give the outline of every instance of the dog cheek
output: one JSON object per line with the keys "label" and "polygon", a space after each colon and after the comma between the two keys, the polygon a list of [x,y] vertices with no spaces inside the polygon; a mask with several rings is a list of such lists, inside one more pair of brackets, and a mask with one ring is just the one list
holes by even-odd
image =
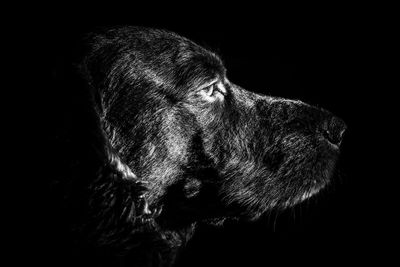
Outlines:
{"label": "dog cheek", "polygon": [[282,165],[279,171],[275,174],[277,178],[277,182],[276,186],[281,188],[281,195],[287,200],[285,205],[293,205],[301,200],[301,196],[310,192],[316,192],[328,183],[332,174],[334,167],[336,161],[334,157],[328,157],[323,148],[324,147],[319,146],[313,138],[300,135],[292,134],[283,139],[281,143],[283,151],[287,156]]}
{"label": "dog cheek", "polygon": [[[312,169],[311,164],[316,164],[318,160],[316,157],[317,152],[315,147],[309,139],[299,135],[295,134],[291,134],[284,138],[281,143],[282,151],[287,155],[286,159],[282,165],[281,173],[285,176],[293,176],[301,174],[305,174],[304,171],[308,166],[308,169]],[[309,171],[306,172],[309,173]]]}
{"label": "dog cheek", "polygon": [[163,121],[163,125],[162,130],[165,137],[165,141],[166,149],[168,153],[169,160],[180,162],[185,162],[188,157],[187,153],[188,149],[188,139],[185,135],[185,133],[190,132],[185,129],[186,128],[184,123],[180,121],[179,116],[175,112],[171,112],[166,115]]}
{"label": "dog cheek", "polygon": [[263,165],[265,165],[269,171],[274,172],[278,171],[282,165],[285,159],[285,153],[284,153],[280,150],[276,151],[274,151],[270,153],[267,153],[263,158]]}
{"label": "dog cheek", "polygon": [[166,144],[168,153],[168,157],[172,160],[180,162],[185,161],[187,158],[187,148],[188,146],[187,141],[185,138],[175,131],[170,131],[166,136]]}
{"label": "dog cheek", "polygon": [[185,109],[190,113],[194,115],[199,126],[204,129],[210,127],[217,125],[220,121],[223,114],[223,108],[224,106],[223,101],[216,101],[212,103],[201,101],[190,101],[184,104]]}

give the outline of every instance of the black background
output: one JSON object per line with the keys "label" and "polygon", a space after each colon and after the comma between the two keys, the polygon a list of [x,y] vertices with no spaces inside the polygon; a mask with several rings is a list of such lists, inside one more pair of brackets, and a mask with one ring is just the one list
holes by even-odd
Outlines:
{"label": "black background", "polygon": [[[386,105],[383,100],[386,88],[379,74],[379,61],[384,52],[379,44],[383,39],[385,25],[377,23],[374,14],[364,16],[360,10],[328,13],[325,9],[312,16],[301,13],[272,15],[263,12],[262,7],[251,10],[236,10],[235,14],[223,8],[220,12],[210,8],[194,13],[195,8],[188,8],[184,11],[176,10],[173,14],[167,9],[155,13],[152,6],[141,9],[133,4],[123,7],[123,11],[107,10],[100,13],[90,8],[83,10],[76,8],[54,7],[41,18],[39,14],[34,20],[40,21],[40,26],[25,25],[25,29],[35,31],[40,52],[38,66],[41,78],[52,80],[63,73],[61,68],[72,59],[71,51],[83,34],[104,27],[123,25],[136,25],[167,29],[173,31],[217,52],[222,58],[228,70],[228,79],[248,90],[264,94],[302,100],[329,110],[345,120],[348,126],[338,167],[338,174],[330,187],[314,198],[288,211],[269,214],[257,222],[230,222],[219,228],[202,225],[182,256],[181,266],[266,266],[274,264],[285,265],[303,263],[313,265],[383,262],[391,252],[386,247],[392,233],[386,231],[385,212],[382,197],[387,186],[385,174],[380,166],[389,165],[388,155],[378,150],[381,143],[381,133],[390,120],[381,114]],[[75,99],[66,92],[53,87],[51,83],[45,82],[40,91],[46,135],[51,139],[62,131],[63,119],[69,118]],[[46,258],[46,248],[52,244],[45,244],[39,254]],[[64,259],[53,259],[55,266]]]}

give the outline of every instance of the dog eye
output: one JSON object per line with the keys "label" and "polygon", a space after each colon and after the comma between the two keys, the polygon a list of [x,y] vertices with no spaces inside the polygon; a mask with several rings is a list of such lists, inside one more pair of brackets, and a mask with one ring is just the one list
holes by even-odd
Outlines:
{"label": "dog eye", "polygon": [[202,88],[199,93],[204,99],[210,102],[212,102],[218,99],[221,100],[222,100],[226,91],[226,90],[221,82],[215,82],[203,88]]}
{"label": "dog eye", "polygon": [[205,88],[204,87],[205,93],[206,95],[210,97],[211,97],[216,93],[216,89],[217,91],[218,89],[216,85],[216,83],[215,83],[211,85]]}

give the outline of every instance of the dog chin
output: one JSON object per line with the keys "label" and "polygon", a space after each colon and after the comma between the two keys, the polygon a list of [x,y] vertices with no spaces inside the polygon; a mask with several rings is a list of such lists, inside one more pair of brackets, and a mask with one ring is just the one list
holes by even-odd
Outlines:
{"label": "dog chin", "polygon": [[318,178],[311,179],[313,181],[308,183],[308,186],[304,187],[296,194],[283,203],[283,208],[291,207],[298,204],[312,197],[318,193],[322,190],[329,184],[332,179],[332,176],[334,176],[334,171],[336,166],[337,158],[335,157],[328,160],[325,165],[323,169],[320,173]]}
{"label": "dog chin", "polygon": [[297,204],[302,202],[310,198],[315,195],[322,190],[325,186],[323,185],[321,186],[312,188],[306,191],[301,195],[296,198],[294,202],[294,204]]}
{"label": "dog chin", "polygon": [[326,183],[322,183],[314,186],[300,193],[291,199],[290,199],[283,204],[283,208],[286,208],[294,206],[306,200],[311,198],[322,190],[326,185]]}

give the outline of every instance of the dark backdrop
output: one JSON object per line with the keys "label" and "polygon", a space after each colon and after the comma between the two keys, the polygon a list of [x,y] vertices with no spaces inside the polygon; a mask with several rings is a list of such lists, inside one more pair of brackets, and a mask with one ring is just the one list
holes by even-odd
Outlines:
{"label": "dark backdrop", "polygon": [[[90,9],[84,12],[64,11],[60,8],[50,12],[41,20],[40,28],[31,29],[40,33],[39,42],[41,54],[40,71],[42,76],[51,80],[63,74],[62,70],[72,57],[71,52],[82,34],[104,27],[119,25],[137,25],[161,28],[173,31],[219,53],[227,66],[229,80],[249,90],[264,94],[302,100],[325,108],[344,119],[348,126],[345,136],[337,174],[332,185],[317,196],[294,208],[283,212],[269,214],[256,222],[227,222],[225,226],[220,228],[202,225],[188,246],[181,260],[182,266],[254,266],[278,264],[282,265],[304,263],[314,265],[356,263],[364,263],[387,258],[379,253],[384,244],[382,237],[387,237],[382,233],[383,207],[376,197],[384,188],[384,175],[377,165],[387,164],[386,155],[376,151],[378,137],[373,134],[386,123],[386,117],[381,117],[377,111],[383,106],[376,94],[384,94],[383,88],[376,86],[377,73],[370,70],[376,68],[377,56],[374,49],[376,34],[379,30],[373,20],[350,14],[329,15],[322,13],[316,18],[283,16],[269,17],[259,12],[234,15],[226,11],[219,13],[209,12],[196,17],[164,14],[160,16],[152,13],[150,8],[141,12],[109,13],[93,14]],[[42,91],[45,104],[43,108],[47,133],[50,138],[62,132],[63,120],[68,120],[76,107],[77,96],[50,86]]]}

